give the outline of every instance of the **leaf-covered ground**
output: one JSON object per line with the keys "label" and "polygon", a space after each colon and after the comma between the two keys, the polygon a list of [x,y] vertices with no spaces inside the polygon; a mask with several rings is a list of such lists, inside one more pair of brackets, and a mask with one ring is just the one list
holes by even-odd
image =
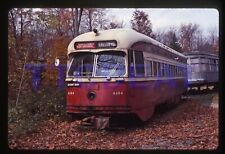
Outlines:
{"label": "leaf-covered ground", "polygon": [[[171,109],[158,109],[153,117],[146,124],[139,126],[126,127],[122,129],[97,131],[97,130],[81,128],[78,124],[80,122],[76,121],[71,123],[64,121],[47,120],[38,127],[36,132],[16,137],[9,132],[9,147],[13,149],[216,149],[218,146],[218,108],[214,107],[211,105],[205,105],[204,102],[199,103],[202,99],[193,99],[197,96],[194,96],[183,102],[179,105]],[[215,97],[218,97],[217,93]],[[210,95],[211,100],[212,102],[212,98]]]}

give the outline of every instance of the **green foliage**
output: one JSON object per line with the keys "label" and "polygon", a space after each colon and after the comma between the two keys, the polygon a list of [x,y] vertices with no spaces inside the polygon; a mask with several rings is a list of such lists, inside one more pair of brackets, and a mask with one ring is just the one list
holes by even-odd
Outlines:
{"label": "green foliage", "polygon": [[[37,92],[32,92],[28,93],[22,97],[20,103],[16,106],[9,106],[8,113],[8,121],[9,131],[13,134],[18,135],[32,131],[35,131],[36,126],[37,126],[44,120],[48,118],[56,118],[60,119],[65,118],[66,114],[66,108],[65,110],[66,102],[65,91],[61,91],[56,89],[50,88],[44,88],[46,89],[42,89]],[[11,103],[9,102],[9,104],[13,104]]]}
{"label": "green foliage", "polygon": [[136,30],[138,32],[146,35],[150,37],[152,37],[152,26],[151,22],[149,18],[149,16],[146,12],[139,10],[135,10],[133,13],[132,17],[131,24],[132,29]]}
{"label": "green foliage", "polygon": [[175,33],[176,32],[170,32],[171,34],[171,38],[169,46],[173,49],[179,52],[181,51],[181,47],[179,43],[178,44],[178,39]]}

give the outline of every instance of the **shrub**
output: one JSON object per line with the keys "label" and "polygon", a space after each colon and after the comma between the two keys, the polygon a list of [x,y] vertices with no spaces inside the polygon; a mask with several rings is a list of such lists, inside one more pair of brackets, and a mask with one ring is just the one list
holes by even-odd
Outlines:
{"label": "shrub", "polygon": [[[13,107],[14,106],[9,105],[8,112],[8,122],[9,130],[10,132],[18,135],[35,130],[36,127],[39,123],[48,118],[52,118],[63,119],[66,117],[66,110],[65,108],[66,104],[66,100],[65,91],[58,90],[54,88],[43,88],[36,92],[31,92],[22,95],[20,101],[18,105]],[[13,103],[8,103],[11,104]]]}

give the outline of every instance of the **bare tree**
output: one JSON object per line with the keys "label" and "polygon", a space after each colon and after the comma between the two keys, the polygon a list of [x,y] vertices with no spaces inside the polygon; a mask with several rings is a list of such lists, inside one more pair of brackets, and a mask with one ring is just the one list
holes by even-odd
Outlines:
{"label": "bare tree", "polygon": [[94,29],[98,29],[102,30],[103,29],[107,29],[108,22],[109,22],[107,18],[106,17],[106,9],[102,8],[85,8],[84,11],[82,18],[81,29],[81,33],[88,32],[88,31],[92,31]]}
{"label": "bare tree", "polygon": [[125,26],[123,19],[122,21],[118,21],[114,15],[113,14],[110,18],[109,16],[109,22],[107,28],[108,29],[109,29],[124,28]]}
{"label": "bare tree", "polygon": [[211,27],[208,29],[209,35],[209,37],[208,38],[211,45],[211,51],[214,52],[218,52],[219,48],[219,44],[218,29],[215,27]]}
{"label": "bare tree", "polygon": [[180,52],[181,50],[181,46],[179,42],[179,34],[176,27],[170,27],[169,30],[166,31],[165,29],[158,29],[155,33],[154,31],[155,39],[158,41],[170,47],[175,50]]}
{"label": "bare tree", "polygon": [[109,23],[108,29],[113,29],[120,28],[124,28],[124,22],[123,21],[121,22],[116,22],[118,21],[113,22],[113,21]]}
{"label": "bare tree", "polygon": [[188,24],[181,24],[180,29],[180,42],[182,46],[182,50],[185,51],[190,51],[194,49],[194,42],[196,35],[195,35],[196,33],[199,29],[199,25],[190,23]]}
{"label": "bare tree", "polygon": [[155,35],[155,39],[160,42],[165,44],[164,39],[165,33],[166,33],[164,29],[158,29],[154,32],[152,33]]}
{"label": "bare tree", "polygon": [[30,33],[25,30],[29,29],[29,27],[31,23],[31,15],[32,9],[30,9],[14,8],[9,11],[9,29],[8,27],[9,34],[8,32],[9,38],[9,49],[9,72],[8,76],[9,82],[8,81],[9,87],[13,87],[14,85],[14,88],[17,93],[16,100],[15,104],[17,105],[19,100],[21,90],[24,79],[25,69],[25,64],[27,60],[27,56],[29,51],[29,44],[30,42],[29,37]]}
{"label": "bare tree", "polygon": [[205,44],[207,40],[203,35],[203,33],[201,29],[200,29],[196,32],[195,47],[194,49],[198,51],[204,51],[205,49],[204,48],[204,44]]}
{"label": "bare tree", "polygon": [[71,12],[72,24],[71,30],[73,35],[73,37],[75,37],[79,35],[79,33],[81,21],[82,16],[83,12],[83,8],[71,8]]}

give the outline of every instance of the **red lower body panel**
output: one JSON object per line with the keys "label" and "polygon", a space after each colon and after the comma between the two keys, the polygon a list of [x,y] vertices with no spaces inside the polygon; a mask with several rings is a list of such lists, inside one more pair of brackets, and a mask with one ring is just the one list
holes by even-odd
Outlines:
{"label": "red lower body panel", "polygon": [[90,83],[79,83],[79,86],[75,87],[67,87],[67,113],[82,114],[106,115],[125,114],[136,114],[141,120],[145,121],[149,119],[153,115],[155,106],[160,103],[167,101],[175,96],[180,95],[186,90],[184,80],[180,79],[172,80],[157,80],[134,82],[112,82]]}

